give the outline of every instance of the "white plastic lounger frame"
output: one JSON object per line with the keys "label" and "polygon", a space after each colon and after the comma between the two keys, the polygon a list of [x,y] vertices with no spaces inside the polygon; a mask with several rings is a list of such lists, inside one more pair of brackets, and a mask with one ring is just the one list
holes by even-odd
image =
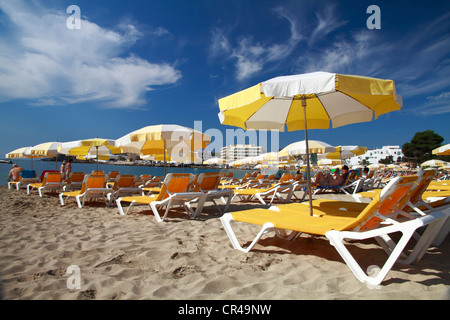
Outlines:
{"label": "white plastic lounger frame", "polygon": [[[410,263],[420,260],[432,242],[443,226],[450,213],[448,210],[445,212],[435,212],[426,216],[403,222],[398,222],[389,219],[385,221],[393,224],[364,232],[352,231],[342,231],[330,230],[325,235],[336,249],[359,281],[372,285],[377,285],[382,282],[396,261],[403,263]],[[378,241],[384,241],[383,249],[388,253],[389,257],[386,262],[375,277],[371,277],[364,272],[345,246],[343,239],[361,240],[374,238]],[[243,252],[249,252],[263,235],[272,231],[277,231],[274,226],[270,221],[265,223],[255,238],[247,248],[243,248],[240,244],[231,226],[231,221],[234,221],[231,213],[226,213],[220,219],[229,238],[234,248]],[[424,226],[428,226],[425,232],[407,259],[399,259],[408,243],[417,229]],[[397,232],[403,233],[400,239],[396,245],[388,235]]]}
{"label": "white plastic lounger frame", "polygon": [[[158,222],[162,222],[167,216],[170,209],[173,205],[183,205],[188,215],[194,218],[198,216],[201,212],[204,203],[203,198],[206,194],[199,192],[184,192],[180,193],[175,193],[171,195],[165,199],[160,201],[153,201],[149,203],[140,203],[134,200],[130,203],[126,212],[124,212],[121,202],[122,198],[115,199],[120,215],[127,215],[133,205],[149,205],[155,217]],[[187,203],[198,200],[199,204],[195,210]],[[158,208],[163,208],[167,207],[162,218],[158,211]]]}

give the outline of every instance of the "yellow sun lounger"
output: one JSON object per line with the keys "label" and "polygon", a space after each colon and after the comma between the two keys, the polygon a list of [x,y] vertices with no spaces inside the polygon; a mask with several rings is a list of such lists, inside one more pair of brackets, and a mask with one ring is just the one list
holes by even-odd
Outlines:
{"label": "yellow sun lounger", "polygon": [[69,175],[68,179],[64,187],[63,186],[63,191],[77,190],[81,189],[82,184],[85,176],[85,173],[83,172],[71,172]]}
{"label": "yellow sun lounger", "polygon": [[62,191],[62,190],[64,186],[63,179],[64,175],[58,172],[46,172],[41,183],[32,183],[27,185],[27,194],[29,195],[33,189],[38,189],[39,195],[40,197],[44,197],[43,196],[44,191],[54,191],[52,192]]}
{"label": "yellow sun lounger", "polygon": [[[198,202],[197,208],[198,214],[200,214],[205,203],[209,201],[213,202],[217,210],[221,214],[227,210],[231,202],[233,195],[233,190],[223,189],[219,189],[220,177],[220,172],[208,172],[206,173],[201,173],[197,175],[192,190],[194,192],[202,192],[205,196],[200,197],[196,200],[188,202],[187,205],[188,207],[192,203]],[[215,199],[220,199],[223,203],[225,205],[223,209],[221,209],[216,202]]]}
{"label": "yellow sun lounger", "polygon": [[63,207],[65,204],[64,198],[75,197],[78,207],[81,208],[83,207],[87,199],[104,199],[106,205],[107,203],[107,194],[112,192],[112,189],[105,187],[109,176],[102,174],[93,174],[85,176],[80,190],[65,192],[59,194],[60,202]]}
{"label": "yellow sun lounger", "polygon": [[[238,197],[243,201],[248,202],[255,198],[263,204],[267,204],[266,202],[270,196],[269,206],[276,199],[282,202],[289,202],[293,194],[294,186],[291,182],[284,182],[282,183],[278,183],[269,188],[252,188],[238,189],[234,190],[234,194],[233,198]],[[285,197],[282,196],[285,195]]]}
{"label": "yellow sun lounger", "polygon": [[[167,216],[170,208],[174,205],[183,205],[189,216],[195,217],[199,214],[199,207],[194,211],[185,204],[205,195],[201,192],[188,192],[187,189],[194,179],[194,175],[187,173],[168,173],[165,178],[160,192],[157,194],[146,196],[121,197],[116,200],[116,202],[120,215],[126,215],[134,204],[149,205],[158,222],[162,222]],[[129,202],[130,204],[126,213],[123,210],[121,202]],[[163,208],[166,207],[165,213],[162,217],[158,211],[158,208]]]}
{"label": "yellow sun lounger", "polygon": [[[229,238],[234,248],[244,252],[250,251],[259,240],[262,235],[271,231],[288,230],[295,232],[326,236],[333,245],[359,281],[372,285],[377,285],[381,283],[400,256],[416,230],[421,227],[428,226],[414,250],[411,254],[416,260],[421,258],[432,241],[442,227],[448,214],[440,211],[418,218],[402,222],[398,222],[392,218],[399,214],[399,209],[408,198],[410,190],[417,176],[395,178],[361,211],[341,211],[336,207],[332,210],[313,201],[314,215],[310,215],[309,204],[296,203],[281,205],[267,209],[255,209],[224,214],[220,219]],[[344,244],[344,239],[362,240],[374,238],[390,242],[382,248],[388,252],[389,257],[377,275],[373,276],[366,274]],[[261,225],[261,230],[246,249],[241,246],[231,225],[232,221]],[[401,237],[395,246],[392,245],[389,234],[401,232]]]}
{"label": "yellow sun lounger", "polygon": [[15,187],[17,191],[21,188],[26,188],[28,184],[33,183],[37,183],[39,182],[39,178],[37,178],[36,171],[34,170],[26,170],[24,169],[20,171],[20,174],[19,181],[9,181],[8,184],[8,188],[10,189],[13,187]]}
{"label": "yellow sun lounger", "polygon": [[[118,175],[114,180],[111,189],[111,193],[108,193],[107,198],[110,206],[117,199],[122,196],[131,196],[136,194],[140,195],[144,195],[144,190],[141,188],[135,186],[136,181],[138,179],[136,175]],[[111,182],[111,180],[108,181]]]}

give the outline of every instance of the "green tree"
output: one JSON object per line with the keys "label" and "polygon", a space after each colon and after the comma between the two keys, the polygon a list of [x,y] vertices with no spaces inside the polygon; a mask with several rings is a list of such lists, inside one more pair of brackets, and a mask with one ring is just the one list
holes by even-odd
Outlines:
{"label": "green tree", "polygon": [[432,130],[427,130],[425,131],[416,133],[410,142],[403,144],[402,149],[403,154],[408,158],[412,158],[413,161],[419,164],[423,162],[437,157],[434,155],[432,155],[432,150],[440,146],[444,140],[444,138]]}

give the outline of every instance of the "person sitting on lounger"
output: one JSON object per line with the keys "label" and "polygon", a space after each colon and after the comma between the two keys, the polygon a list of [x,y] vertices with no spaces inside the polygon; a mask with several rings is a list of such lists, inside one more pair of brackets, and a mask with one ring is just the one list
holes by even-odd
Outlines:
{"label": "person sitting on lounger", "polygon": [[17,164],[13,164],[13,168],[10,171],[7,180],[8,182],[12,181],[16,181],[16,182],[20,180],[20,173],[23,168],[19,167]]}
{"label": "person sitting on lounger", "polygon": [[322,172],[318,172],[315,176],[315,180],[312,185],[315,186],[327,187],[332,186],[339,186],[343,184],[346,180],[348,175],[349,169],[347,165],[342,166],[342,174],[339,174],[339,169],[336,169],[336,170],[332,176],[330,173],[324,174]]}

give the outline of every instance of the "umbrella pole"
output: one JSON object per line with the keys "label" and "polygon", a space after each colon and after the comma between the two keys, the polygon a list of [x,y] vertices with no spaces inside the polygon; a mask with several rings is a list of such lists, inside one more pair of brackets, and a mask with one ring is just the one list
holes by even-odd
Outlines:
{"label": "umbrella pole", "polygon": [[98,146],[96,146],[97,162],[96,160],[97,164],[97,171],[96,169],[98,175]]}
{"label": "umbrella pole", "polygon": [[164,157],[164,178],[166,175],[166,142],[167,141],[163,140],[164,146],[164,151],[163,149]]}
{"label": "umbrella pole", "polygon": [[306,107],[306,98],[301,98],[304,115],[305,136],[306,147],[307,167],[307,180],[308,188],[309,198],[310,216],[313,216],[312,198],[311,189],[310,165],[309,152],[309,148],[308,135],[307,128]]}

